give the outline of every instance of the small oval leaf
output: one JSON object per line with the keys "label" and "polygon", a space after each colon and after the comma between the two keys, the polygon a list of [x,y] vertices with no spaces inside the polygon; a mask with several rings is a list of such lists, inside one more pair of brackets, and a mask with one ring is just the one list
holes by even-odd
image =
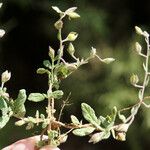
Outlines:
{"label": "small oval leaf", "polygon": [[77,125],[81,124],[80,123],[76,116],[72,115],[71,116],[71,120],[73,124]]}
{"label": "small oval leaf", "polygon": [[45,95],[40,93],[31,93],[28,98],[28,100],[35,102],[39,102],[44,100],[45,99]]}
{"label": "small oval leaf", "polygon": [[81,128],[73,130],[73,132],[72,133],[77,136],[85,136],[90,134],[96,129],[92,127],[88,127],[86,128]]}
{"label": "small oval leaf", "polygon": [[81,104],[82,113],[85,119],[92,124],[97,127],[100,125],[100,120],[96,117],[95,112],[93,109],[94,108],[91,108],[88,104],[84,103]]}

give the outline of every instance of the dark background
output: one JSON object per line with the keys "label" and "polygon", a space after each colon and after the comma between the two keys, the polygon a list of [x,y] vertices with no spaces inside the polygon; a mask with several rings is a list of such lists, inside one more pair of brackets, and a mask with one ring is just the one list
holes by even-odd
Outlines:
{"label": "dark background", "polygon": [[[75,43],[78,57],[87,56],[92,46],[97,48],[98,54],[102,57],[113,57],[117,60],[109,65],[102,64],[97,60],[92,60],[89,64],[82,67],[71,76],[62,82],[61,87],[65,92],[65,98],[70,91],[72,94],[70,101],[72,105],[66,108],[62,116],[63,121],[70,121],[70,115],[73,114],[82,119],[80,105],[82,102],[86,102],[92,106],[96,111],[98,115],[105,115],[109,113],[113,106],[120,108],[126,107],[132,104],[136,103],[137,95],[138,91],[131,86],[129,82],[130,75],[133,73],[137,73],[141,78],[142,74],[140,70],[142,62],[134,51],[134,42],[137,40],[143,42],[141,38],[135,34],[134,27],[136,25],[140,26],[144,30],[150,31],[150,1],[148,0],[139,1],[133,0],[59,0],[3,0],[3,6],[0,10],[0,27],[6,30],[6,34],[0,41],[0,74],[7,69],[12,72],[11,82],[7,83],[8,90],[12,97],[16,97],[19,89],[26,88],[28,94],[32,92],[44,92],[47,88],[47,80],[46,76],[41,76],[36,74],[36,69],[42,66],[42,61],[47,58],[48,46],[50,45],[56,49],[58,46],[58,42],[56,36],[56,31],[53,25],[58,18],[57,14],[51,9],[51,6],[58,6],[60,9],[65,10],[70,7],[77,6],[78,8],[77,12],[81,15],[81,19],[65,22],[65,27],[63,31],[64,37],[71,31],[76,31],[79,33],[79,37]],[[103,141],[96,145],[88,144],[88,138],[81,138],[71,135],[66,143],[59,147],[63,150],[92,150],[101,149],[108,150],[113,149],[144,150],[149,147],[150,140],[149,136],[150,126],[150,111],[144,108],[141,108],[140,112],[129,130],[127,134],[127,140],[124,142],[120,142],[116,141],[111,138],[107,140]],[[0,131],[0,148],[1,148],[17,140],[40,133],[40,128],[30,131],[26,131],[24,127],[15,127],[14,125],[15,119],[11,119],[10,123]],[[28,111],[26,115],[33,115],[38,108],[43,112],[46,102],[38,104],[27,102],[26,105]],[[58,111],[60,108],[61,102],[57,102]],[[67,54],[65,54],[67,60],[69,59]],[[146,93],[150,93],[148,89]]]}

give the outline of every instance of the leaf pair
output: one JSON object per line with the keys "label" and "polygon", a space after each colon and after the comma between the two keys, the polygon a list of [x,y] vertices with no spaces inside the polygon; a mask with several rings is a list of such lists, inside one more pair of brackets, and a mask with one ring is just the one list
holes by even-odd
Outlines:
{"label": "leaf pair", "polygon": [[51,98],[58,99],[62,98],[63,94],[63,91],[59,90],[56,90],[56,91],[48,93],[48,97],[46,94],[36,93],[31,93],[28,98],[28,100],[35,102],[40,102],[44,100],[46,98]]}

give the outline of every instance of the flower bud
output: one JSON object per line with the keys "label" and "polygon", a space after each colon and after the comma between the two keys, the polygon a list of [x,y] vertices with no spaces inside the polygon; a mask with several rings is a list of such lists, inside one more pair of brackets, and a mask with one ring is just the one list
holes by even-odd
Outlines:
{"label": "flower bud", "polygon": [[129,124],[125,123],[127,124],[120,124],[116,126],[115,131],[122,132],[127,132],[128,128],[129,128]]}
{"label": "flower bud", "polygon": [[120,132],[116,133],[116,137],[115,135],[116,140],[123,141],[127,140],[126,139],[126,133],[124,132]]}
{"label": "flower bud", "polygon": [[97,133],[93,134],[89,141],[89,143],[94,143],[92,144],[98,143],[101,139],[102,134],[101,136],[102,132],[99,133]]}
{"label": "flower bud", "polygon": [[0,29],[0,38],[2,38],[4,36],[5,32],[3,29]]}
{"label": "flower bud", "polygon": [[81,16],[77,13],[75,12],[71,12],[67,14],[69,17],[74,19],[75,18],[79,18]]}
{"label": "flower bud", "polygon": [[104,58],[106,59],[102,59],[102,63],[103,62],[107,64],[111,64],[110,63],[116,60],[113,58]]}
{"label": "flower bud", "polygon": [[68,135],[63,134],[59,136],[59,142],[61,143],[65,143],[67,141]]}
{"label": "flower bud", "polygon": [[64,28],[63,27],[63,22],[60,20],[58,20],[54,25],[57,30]]}
{"label": "flower bud", "polygon": [[134,74],[130,77],[130,81],[132,85],[134,85],[138,83],[139,81],[139,79],[137,75]]}
{"label": "flower bud", "polygon": [[72,43],[69,43],[68,50],[68,51],[70,55],[74,55],[75,49]]}
{"label": "flower bud", "polygon": [[135,26],[135,30],[137,34],[142,35],[143,35],[143,31],[141,30],[142,29],[137,26]]}
{"label": "flower bud", "polygon": [[78,36],[79,35],[75,32],[70,32],[68,36],[67,37],[68,41],[74,41]]}
{"label": "flower bud", "polygon": [[141,45],[137,42],[135,44],[135,48],[137,53],[140,54],[142,49]]}
{"label": "flower bud", "polygon": [[11,77],[11,73],[10,72],[9,73],[7,69],[6,71],[2,73],[1,78],[1,82],[5,83],[5,82],[9,81]]}
{"label": "flower bud", "polygon": [[50,57],[52,58],[50,59],[54,59],[55,55],[55,52],[53,48],[49,46],[49,54],[48,52],[49,56]]}
{"label": "flower bud", "polygon": [[149,34],[145,31],[144,30],[143,34],[145,38],[148,38],[149,36]]}

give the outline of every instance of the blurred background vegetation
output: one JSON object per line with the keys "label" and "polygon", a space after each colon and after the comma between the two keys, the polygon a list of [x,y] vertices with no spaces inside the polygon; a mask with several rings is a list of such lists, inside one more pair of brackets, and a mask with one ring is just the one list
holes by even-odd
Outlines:
{"label": "blurred background vegetation", "polygon": [[[51,9],[51,6],[55,5],[59,7],[63,10],[73,6],[78,6],[78,12],[81,16],[81,19],[67,22],[63,31],[64,35],[71,31],[76,31],[80,34],[78,40],[75,42],[78,56],[87,56],[92,46],[97,48],[98,54],[102,57],[113,57],[117,60],[109,65],[103,64],[96,60],[92,60],[89,64],[82,67],[71,76],[62,82],[61,87],[66,92],[64,99],[70,92],[72,93],[70,101],[72,105],[66,108],[61,119],[65,122],[70,122],[70,115],[73,114],[82,119],[80,107],[81,102],[85,102],[91,105],[96,111],[98,115],[108,115],[114,105],[120,108],[126,107],[135,103],[137,99],[137,90],[132,87],[129,82],[130,75],[133,73],[137,73],[142,78],[141,68],[142,62],[134,51],[134,43],[137,39],[143,43],[143,41],[139,36],[135,35],[134,26],[137,25],[141,27],[145,30],[150,31],[150,18],[149,20],[150,12],[150,1],[146,0],[141,1],[131,0],[78,0],[4,0],[2,9],[0,9],[0,27],[6,30],[6,34],[0,41],[0,74],[7,69],[12,72],[12,77],[11,82],[7,83],[8,89],[12,97],[16,97],[19,89],[23,88],[27,89],[27,93],[36,92],[44,92],[47,88],[47,80],[46,76],[41,76],[36,74],[36,69],[42,65],[42,61],[47,58],[48,46],[50,45],[55,48],[58,48],[58,42],[56,36],[56,31],[53,25],[59,16]],[[87,144],[88,138],[79,138],[71,135],[67,143],[60,146],[61,149],[68,150],[91,150],[102,149],[107,150],[114,149],[143,150],[150,146],[150,139],[149,135],[150,127],[150,111],[142,108],[128,132],[126,142],[119,142],[112,139],[107,140],[95,145]],[[15,119],[11,119],[8,125],[0,131],[0,149],[5,146],[17,140],[40,133],[40,129],[38,128],[33,131],[26,131],[24,127],[14,127],[14,123]],[[46,103],[38,104],[27,102],[26,104],[28,112],[27,114],[33,115],[36,111],[36,109],[44,110]],[[62,102],[58,102],[57,106],[59,111]],[[69,60],[68,54],[65,54],[65,58]],[[146,93],[150,93],[148,89]]]}

